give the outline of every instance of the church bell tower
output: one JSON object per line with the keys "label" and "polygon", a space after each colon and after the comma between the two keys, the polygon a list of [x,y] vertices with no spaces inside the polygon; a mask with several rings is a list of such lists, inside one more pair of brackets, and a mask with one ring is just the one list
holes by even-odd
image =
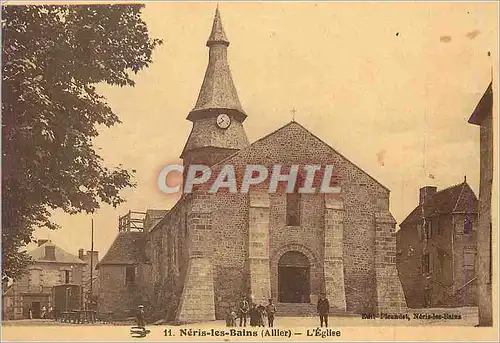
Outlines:
{"label": "church bell tower", "polygon": [[187,117],[193,124],[191,132],[181,155],[185,165],[196,164],[213,165],[241,149],[249,145],[248,139],[244,130],[243,125],[246,115],[241,105],[232,77],[227,58],[227,50],[229,43],[224,32],[218,7],[217,7],[210,36],[206,44],[209,49],[209,61],[196,104]]}

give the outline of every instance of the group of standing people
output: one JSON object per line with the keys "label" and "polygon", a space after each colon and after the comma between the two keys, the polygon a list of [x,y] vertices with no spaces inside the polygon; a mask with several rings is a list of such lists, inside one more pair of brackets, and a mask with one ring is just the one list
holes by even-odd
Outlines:
{"label": "group of standing people", "polygon": [[274,318],[277,311],[276,307],[273,302],[272,298],[269,299],[269,303],[265,306],[261,304],[257,305],[258,304],[252,302],[251,305],[248,301],[245,297],[239,302],[238,314],[233,310],[229,309],[226,319],[226,326],[236,326],[236,319],[239,318],[239,327],[247,326],[247,318],[249,318],[249,325],[253,327],[265,327],[265,322],[264,317],[267,317],[269,327],[273,327],[274,323]]}
{"label": "group of standing people", "polygon": [[[226,318],[226,326],[231,327],[236,326],[236,319],[239,318],[239,327],[247,326],[247,319],[249,316],[249,324],[253,327],[264,327],[264,317],[267,317],[269,327],[274,327],[274,321],[277,310],[271,297],[267,306],[263,306],[262,304],[258,305],[254,303],[250,304],[245,296],[239,303],[238,314],[233,309],[229,309]],[[317,311],[320,321],[320,326],[328,327],[329,303],[325,293],[321,293],[317,305]]]}
{"label": "group of standing people", "polygon": [[[39,314],[39,318],[44,319],[52,319],[53,317],[53,308],[51,305],[48,310],[48,312],[46,306],[43,306],[40,311]],[[32,308],[31,307],[28,309],[28,313],[29,319],[33,319],[34,317],[34,312]]]}

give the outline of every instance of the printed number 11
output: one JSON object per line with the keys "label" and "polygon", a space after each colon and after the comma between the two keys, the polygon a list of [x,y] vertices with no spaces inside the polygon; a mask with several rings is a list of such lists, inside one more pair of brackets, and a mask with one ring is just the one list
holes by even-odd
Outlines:
{"label": "printed number 11", "polygon": [[172,329],[165,329],[164,332],[164,336],[173,336],[172,331]]}

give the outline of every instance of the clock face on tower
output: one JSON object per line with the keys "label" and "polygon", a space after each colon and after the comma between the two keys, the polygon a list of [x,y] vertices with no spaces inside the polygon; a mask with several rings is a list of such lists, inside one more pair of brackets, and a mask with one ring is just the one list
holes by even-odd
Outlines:
{"label": "clock face on tower", "polygon": [[219,114],[216,119],[217,126],[222,129],[226,129],[230,126],[231,122],[231,121],[230,117],[226,114]]}

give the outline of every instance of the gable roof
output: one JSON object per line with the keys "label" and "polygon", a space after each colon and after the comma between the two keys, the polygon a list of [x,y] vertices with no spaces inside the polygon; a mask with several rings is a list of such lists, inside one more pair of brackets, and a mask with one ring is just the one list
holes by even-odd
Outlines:
{"label": "gable roof", "polygon": [[209,169],[212,169],[223,164],[237,156],[253,148],[258,144],[283,131],[289,128],[295,127],[306,132],[309,135],[320,142],[320,143],[352,165],[384,189],[388,191],[390,190],[373,177],[367,173],[357,165],[333,148],[328,144],[307,129],[296,121],[292,120],[292,121],[286,124],[252,143],[248,146],[241,149],[225,158],[214,165]]}
{"label": "gable roof", "polygon": [[[69,253],[65,251],[61,248],[56,245],[50,240],[43,244],[33,250],[28,252],[36,262],[51,263],[56,263],[79,264],[86,264],[86,262],[80,259],[75,255]],[[50,259],[46,257],[46,247],[54,247],[55,259]]]}
{"label": "gable roof", "polygon": [[96,268],[98,268],[103,265],[128,265],[143,262],[144,253],[143,255],[145,241],[143,232],[131,231],[123,231],[118,234],[105,256],[98,264]]}
{"label": "gable roof", "polygon": [[465,180],[463,183],[452,186],[435,193],[426,198],[423,204],[417,206],[405,219],[400,225],[401,227],[410,223],[421,220],[424,217],[428,217],[440,214],[461,213],[477,213],[478,209],[478,199]]}
{"label": "gable roof", "polygon": [[471,116],[468,121],[469,123],[479,125],[483,122],[484,118],[488,116],[492,116],[493,103],[492,80],[488,87],[478,103]]}

